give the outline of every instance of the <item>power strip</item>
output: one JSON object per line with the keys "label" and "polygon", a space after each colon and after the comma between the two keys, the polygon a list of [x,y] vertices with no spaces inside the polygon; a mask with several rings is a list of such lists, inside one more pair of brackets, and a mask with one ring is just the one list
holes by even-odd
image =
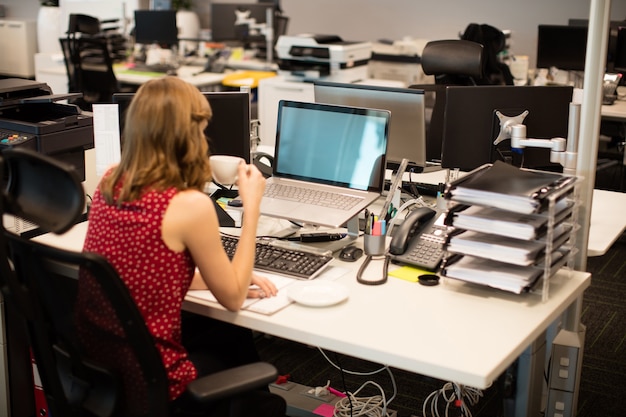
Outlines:
{"label": "power strip", "polygon": [[[282,384],[270,384],[269,387],[271,392],[284,398],[287,403],[287,416],[292,417],[319,417],[334,408],[336,404],[341,398],[332,394],[321,396],[316,396],[308,391],[314,390],[314,388],[289,381]],[[397,412],[394,410],[387,410],[389,417],[397,417]]]}

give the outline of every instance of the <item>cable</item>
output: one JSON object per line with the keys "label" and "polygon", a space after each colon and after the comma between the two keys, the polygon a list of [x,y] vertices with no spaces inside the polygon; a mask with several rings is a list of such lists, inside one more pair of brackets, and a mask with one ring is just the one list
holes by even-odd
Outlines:
{"label": "cable", "polygon": [[[387,408],[388,401],[387,403],[385,396],[384,391],[380,385],[372,381],[367,381],[354,393],[347,393],[347,396],[339,400],[335,405],[335,410],[333,416],[338,417],[356,417],[360,416],[375,417],[388,417]],[[373,385],[380,390],[381,394],[368,397],[359,397],[357,396],[361,390],[368,385]]]}
{"label": "cable", "polygon": [[[483,394],[481,390],[475,388],[462,386],[453,382],[446,382],[442,388],[431,393],[425,400],[423,404],[422,411],[423,417],[441,417],[440,409],[444,409],[443,417],[449,417],[449,412],[451,405],[459,410],[461,416],[471,417],[472,414],[467,404],[472,406],[477,404]],[[427,414],[427,409],[430,409],[430,414]],[[440,399],[444,401],[440,406]]]}
{"label": "cable", "polygon": [[[395,398],[397,394],[397,386],[394,375],[389,367],[385,365],[380,368],[373,371],[366,372],[362,372],[347,370],[333,362],[326,354],[322,348],[317,348],[330,365],[337,369],[341,372],[344,390],[346,397],[341,399],[336,405],[334,416],[339,417],[349,416],[352,417],[362,416],[375,417],[388,417],[387,407]],[[347,374],[361,376],[369,376],[377,374],[385,370],[389,375],[393,391],[393,395],[387,400],[385,397],[384,391],[381,386],[372,381],[367,381],[354,393],[349,392],[345,384],[344,373]],[[356,397],[363,388],[370,384],[375,386],[380,390],[381,394],[370,397]]]}

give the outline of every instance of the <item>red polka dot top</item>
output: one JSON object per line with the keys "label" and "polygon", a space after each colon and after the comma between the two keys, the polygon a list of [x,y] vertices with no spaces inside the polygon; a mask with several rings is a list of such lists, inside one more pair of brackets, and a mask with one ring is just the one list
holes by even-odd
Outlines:
{"label": "red polka dot top", "polygon": [[[181,343],[181,312],[183,299],[192,281],[195,265],[188,251],[178,253],[169,249],[162,239],[161,232],[163,216],[171,200],[177,193],[177,189],[171,188],[161,192],[148,191],[138,200],[117,206],[107,204],[98,189],[95,193],[89,216],[89,221],[84,250],[99,253],[108,259],[127,286],[156,342],[168,375],[170,399],[175,399],[184,391],[187,384],[197,377],[197,372]],[[84,282],[79,291],[79,298],[91,299],[89,303],[83,303],[82,320],[86,320],[114,333],[116,324],[101,315],[105,308],[98,308],[96,291],[90,296]]]}

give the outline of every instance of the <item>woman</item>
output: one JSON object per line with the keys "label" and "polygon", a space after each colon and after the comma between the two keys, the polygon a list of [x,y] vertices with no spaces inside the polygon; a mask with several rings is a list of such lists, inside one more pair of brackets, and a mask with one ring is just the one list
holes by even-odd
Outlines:
{"label": "woman", "polygon": [[[277,290],[269,280],[252,274],[260,200],[265,186],[265,179],[255,167],[243,163],[237,168],[239,196],[246,209],[242,222],[240,242],[231,262],[222,247],[217,216],[213,203],[202,191],[211,177],[206,138],[203,133],[212,115],[209,103],[196,88],[176,77],[165,77],[142,84],[128,108],[123,136],[124,144],[120,163],[105,174],[94,195],[84,249],[105,256],[121,276],[142,314],[161,354],[169,379],[169,396],[176,415],[228,415],[224,410],[235,406],[224,403],[211,406],[209,410],[198,410],[183,394],[188,383],[200,376],[225,368],[258,360],[251,331],[182,312],[182,302],[188,289],[209,289],[227,310],[238,311],[246,297],[273,296]],[[115,325],[103,318],[104,303],[99,304],[98,291],[84,278],[79,283],[80,328],[87,348],[102,355],[111,355],[109,362],[124,362],[94,337],[96,331],[108,330],[113,333]],[[285,405],[283,399],[264,391],[240,398],[236,408],[243,410],[237,415],[284,415]],[[133,367],[120,365],[122,373]]]}

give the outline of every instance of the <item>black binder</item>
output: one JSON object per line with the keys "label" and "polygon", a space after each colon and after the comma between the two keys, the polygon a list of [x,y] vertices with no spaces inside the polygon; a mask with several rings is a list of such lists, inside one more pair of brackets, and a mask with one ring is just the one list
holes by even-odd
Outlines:
{"label": "black binder", "polygon": [[466,204],[488,205],[494,207],[525,214],[536,213],[547,206],[548,198],[566,190],[576,182],[576,177],[568,176],[558,173],[521,169],[497,160],[494,164],[487,164],[471,172],[467,175],[451,183],[446,190],[446,198]]}

